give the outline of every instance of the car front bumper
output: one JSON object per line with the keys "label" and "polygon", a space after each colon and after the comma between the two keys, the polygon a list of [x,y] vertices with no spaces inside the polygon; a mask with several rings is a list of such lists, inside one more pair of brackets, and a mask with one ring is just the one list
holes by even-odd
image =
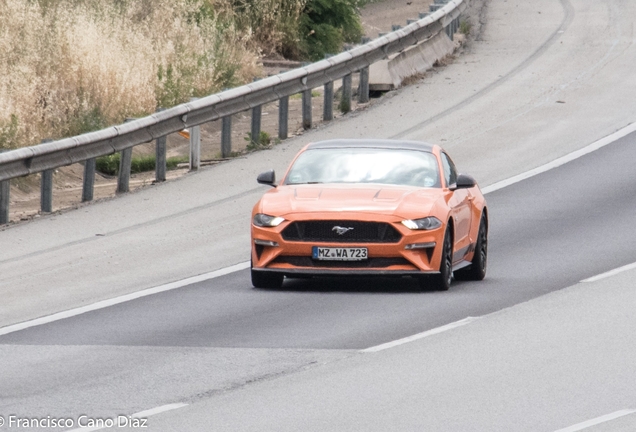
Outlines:
{"label": "car front bumper", "polygon": [[[413,276],[427,274],[438,274],[441,260],[441,248],[443,244],[444,226],[434,230],[426,231],[408,229],[398,221],[389,219],[382,221],[392,225],[401,235],[401,239],[393,243],[380,243],[317,241],[290,241],[283,238],[282,232],[293,221],[286,221],[278,227],[260,227],[252,225],[252,263],[254,271],[282,273],[290,277],[299,276],[368,276],[372,275],[387,276]],[[312,246],[329,247],[363,247],[368,249],[368,261],[329,261],[312,259]]]}

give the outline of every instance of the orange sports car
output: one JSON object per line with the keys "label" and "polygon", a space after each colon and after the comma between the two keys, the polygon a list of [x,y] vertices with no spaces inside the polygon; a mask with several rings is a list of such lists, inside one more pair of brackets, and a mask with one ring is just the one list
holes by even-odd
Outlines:
{"label": "orange sports car", "polygon": [[448,290],[452,279],[481,280],[486,275],[488,216],[485,199],[473,177],[458,173],[451,159],[441,147],[423,142],[363,139],[322,141],[307,145],[297,154],[281,182],[276,186],[274,170],[259,174],[257,181],[272,187],[253,208],[251,231],[251,278],[253,286],[259,288],[280,288],[285,278],[316,276],[410,276],[416,278],[424,289]]}

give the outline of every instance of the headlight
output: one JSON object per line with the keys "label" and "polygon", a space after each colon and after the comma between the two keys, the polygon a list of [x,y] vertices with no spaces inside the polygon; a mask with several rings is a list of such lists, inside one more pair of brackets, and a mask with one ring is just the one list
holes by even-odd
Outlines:
{"label": "headlight", "polygon": [[275,227],[281,224],[285,219],[281,217],[277,217],[259,213],[254,216],[253,221],[254,225],[261,227]]}
{"label": "headlight", "polygon": [[402,221],[403,225],[412,230],[431,230],[436,229],[442,226],[442,222],[435,217],[429,217],[413,220],[406,220]]}

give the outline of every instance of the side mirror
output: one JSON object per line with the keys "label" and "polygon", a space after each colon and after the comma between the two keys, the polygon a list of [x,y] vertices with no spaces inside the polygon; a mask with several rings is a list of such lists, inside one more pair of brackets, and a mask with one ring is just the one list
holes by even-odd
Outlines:
{"label": "side mirror", "polygon": [[259,174],[256,181],[260,184],[270,185],[268,186],[276,187],[275,183],[274,185],[276,179],[274,170],[270,170]]}
{"label": "side mirror", "polygon": [[451,185],[450,189],[452,190],[461,189],[465,189],[474,187],[477,184],[474,178],[468,175],[463,174],[459,174],[456,181],[455,185]]}

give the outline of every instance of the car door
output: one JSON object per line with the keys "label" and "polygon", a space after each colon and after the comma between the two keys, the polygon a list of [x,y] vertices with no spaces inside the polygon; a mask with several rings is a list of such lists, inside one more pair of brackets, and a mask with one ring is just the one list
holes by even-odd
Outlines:
{"label": "car door", "polygon": [[[448,204],[451,210],[451,216],[453,219],[455,231],[453,263],[461,260],[469,249],[470,245],[470,239],[469,235],[472,215],[471,206],[472,195],[468,189],[456,189],[452,191],[449,189],[449,195]],[[441,157],[445,181],[445,187],[450,188],[456,184],[458,174],[454,164],[450,158],[446,153],[442,152]]]}

